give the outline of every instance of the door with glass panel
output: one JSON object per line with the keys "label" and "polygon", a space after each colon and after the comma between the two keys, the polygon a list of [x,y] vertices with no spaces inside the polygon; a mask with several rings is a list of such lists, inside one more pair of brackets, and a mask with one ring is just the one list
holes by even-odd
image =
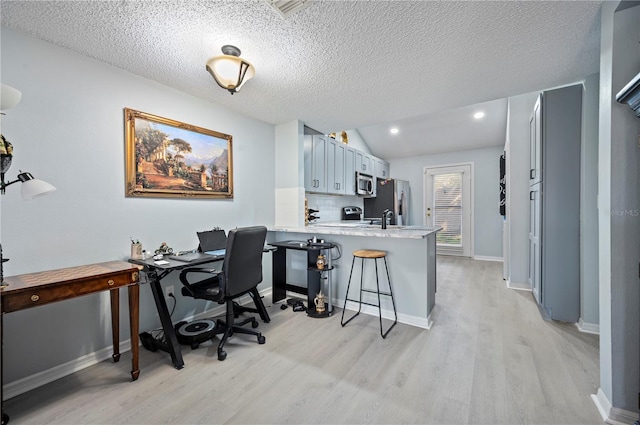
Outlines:
{"label": "door with glass panel", "polygon": [[426,167],[424,171],[424,186],[425,190],[424,225],[443,228],[435,236],[439,254],[454,255],[472,257],[473,240],[472,235],[472,213],[471,194],[472,168],[471,163],[451,166]]}

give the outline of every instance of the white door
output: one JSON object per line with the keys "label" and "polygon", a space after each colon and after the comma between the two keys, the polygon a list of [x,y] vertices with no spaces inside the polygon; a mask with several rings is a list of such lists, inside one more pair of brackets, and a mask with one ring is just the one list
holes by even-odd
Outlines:
{"label": "white door", "polygon": [[454,255],[470,257],[473,251],[472,222],[472,164],[462,164],[458,165],[433,167],[425,167],[424,172],[425,203],[424,208],[424,222],[426,226],[443,227],[437,234],[436,239],[439,254]]}

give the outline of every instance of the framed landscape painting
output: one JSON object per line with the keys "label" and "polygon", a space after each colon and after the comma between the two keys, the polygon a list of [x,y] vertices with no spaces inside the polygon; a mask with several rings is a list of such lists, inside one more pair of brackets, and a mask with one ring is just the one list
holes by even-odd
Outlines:
{"label": "framed landscape painting", "polygon": [[225,134],[127,108],[125,108],[126,154],[126,197],[233,198],[232,136]]}

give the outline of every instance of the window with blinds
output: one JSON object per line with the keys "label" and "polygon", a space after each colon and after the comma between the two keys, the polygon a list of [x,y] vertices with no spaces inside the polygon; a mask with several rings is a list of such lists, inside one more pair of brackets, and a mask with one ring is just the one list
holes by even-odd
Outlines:
{"label": "window with blinds", "polygon": [[434,225],[442,227],[442,231],[438,232],[436,236],[436,244],[460,247],[462,246],[462,195],[463,173],[459,173],[437,174],[433,176],[433,219]]}

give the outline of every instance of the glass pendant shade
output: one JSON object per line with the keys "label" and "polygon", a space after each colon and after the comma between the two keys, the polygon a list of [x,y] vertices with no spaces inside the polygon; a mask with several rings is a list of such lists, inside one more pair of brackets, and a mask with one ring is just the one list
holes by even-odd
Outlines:
{"label": "glass pendant shade", "polygon": [[255,68],[247,61],[239,57],[241,51],[233,46],[223,46],[222,50],[224,54],[213,58],[208,61],[206,65],[206,69],[213,77],[219,86],[233,94],[238,91],[249,80],[255,76]]}

